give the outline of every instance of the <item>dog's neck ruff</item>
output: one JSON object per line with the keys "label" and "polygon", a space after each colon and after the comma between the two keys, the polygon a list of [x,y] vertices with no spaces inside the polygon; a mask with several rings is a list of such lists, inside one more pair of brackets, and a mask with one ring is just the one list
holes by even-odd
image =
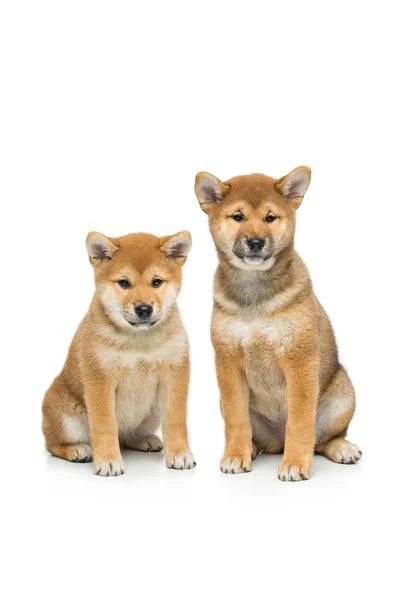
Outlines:
{"label": "dog's neck ruff", "polygon": [[267,303],[272,305],[276,304],[274,300],[283,297],[287,297],[290,290],[294,292],[303,288],[306,283],[310,284],[308,273],[303,262],[292,247],[286,247],[277,257],[272,267],[268,271],[246,270],[233,266],[225,257],[220,255],[220,260],[215,279],[215,292],[214,297],[216,304],[220,303],[222,298],[239,309],[244,309],[262,305]]}

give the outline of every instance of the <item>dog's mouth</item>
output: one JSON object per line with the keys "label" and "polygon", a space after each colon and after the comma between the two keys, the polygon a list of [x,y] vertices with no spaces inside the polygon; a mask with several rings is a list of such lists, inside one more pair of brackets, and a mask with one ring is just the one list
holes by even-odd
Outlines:
{"label": "dog's mouth", "polygon": [[149,329],[154,326],[157,322],[157,321],[136,322],[134,322],[128,321],[131,326],[136,328],[137,329]]}
{"label": "dog's mouth", "polygon": [[268,255],[264,256],[260,254],[253,254],[247,255],[239,253],[238,253],[234,251],[234,254],[245,263],[249,265],[261,265],[271,257],[271,254],[266,254]]}
{"label": "dog's mouth", "polygon": [[242,259],[246,264],[254,265],[258,265],[263,263],[265,259],[264,258],[264,257],[257,255],[250,255],[248,256],[243,256]]}

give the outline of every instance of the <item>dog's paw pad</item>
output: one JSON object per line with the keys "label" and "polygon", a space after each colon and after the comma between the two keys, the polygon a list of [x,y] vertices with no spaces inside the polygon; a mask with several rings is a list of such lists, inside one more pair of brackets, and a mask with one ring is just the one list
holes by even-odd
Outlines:
{"label": "dog's paw pad", "polygon": [[250,472],[252,468],[251,458],[246,456],[232,455],[224,455],[220,463],[220,468],[223,473],[230,474],[234,474]]}
{"label": "dog's paw pad", "polygon": [[125,468],[123,460],[113,459],[103,461],[99,460],[95,460],[93,470],[96,475],[107,477],[112,476],[117,476],[121,475],[125,473]]}
{"label": "dog's paw pad", "polygon": [[196,465],[193,455],[189,452],[184,453],[180,453],[175,455],[171,455],[166,457],[166,462],[167,468],[179,470],[190,469],[194,468]]}

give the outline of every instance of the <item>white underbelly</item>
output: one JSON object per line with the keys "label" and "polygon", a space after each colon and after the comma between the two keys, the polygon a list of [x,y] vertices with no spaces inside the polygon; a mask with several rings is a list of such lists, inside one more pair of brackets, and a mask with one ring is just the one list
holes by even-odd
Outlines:
{"label": "white underbelly", "polygon": [[150,416],[154,409],[158,407],[158,375],[150,370],[145,373],[135,370],[132,374],[119,383],[116,394],[116,412],[118,427],[121,433],[130,431],[136,428],[146,419]]}

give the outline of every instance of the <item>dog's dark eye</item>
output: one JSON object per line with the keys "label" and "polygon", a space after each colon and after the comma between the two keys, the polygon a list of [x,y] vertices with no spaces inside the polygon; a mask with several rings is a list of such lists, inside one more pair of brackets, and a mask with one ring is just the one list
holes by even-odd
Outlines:
{"label": "dog's dark eye", "polygon": [[152,282],[152,286],[155,288],[157,288],[161,286],[163,282],[163,280],[159,278],[154,278]]}
{"label": "dog's dark eye", "polygon": [[242,222],[244,220],[244,216],[240,213],[235,213],[237,214],[232,215],[232,219],[236,221],[237,222]]}
{"label": "dog's dark eye", "polygon": [[122,279],[118,281],[119,286],[122,288],[126,289],[131,287],[131,286],[130,282],[126,279]]}
{"label": "dog's dark eye", "polygon": [[272,215],[268,215],[265,220],[266,220],[266,222],[270,223],[274,222],[277,218],[276,216]]}

